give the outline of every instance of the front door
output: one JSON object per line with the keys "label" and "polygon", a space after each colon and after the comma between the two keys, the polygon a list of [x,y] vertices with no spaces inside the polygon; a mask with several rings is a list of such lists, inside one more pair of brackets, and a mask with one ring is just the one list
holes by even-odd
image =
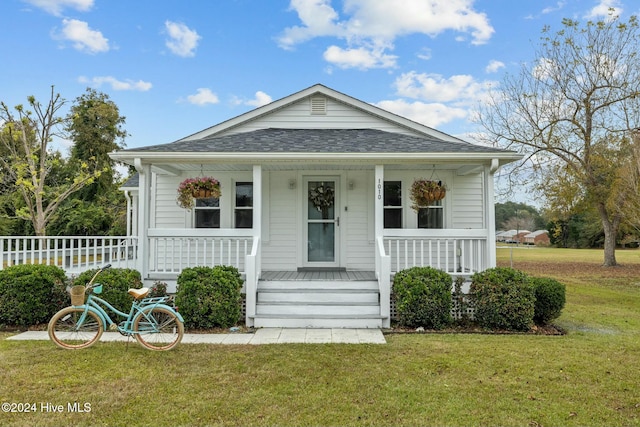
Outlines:
{"label": "front door", "polygon": [[305,180],[306,201],[305,216],[306,220],[305,233],[306,242],[305,267],[339,267],[339,205],[338,201],[339,177],[309,177]]}

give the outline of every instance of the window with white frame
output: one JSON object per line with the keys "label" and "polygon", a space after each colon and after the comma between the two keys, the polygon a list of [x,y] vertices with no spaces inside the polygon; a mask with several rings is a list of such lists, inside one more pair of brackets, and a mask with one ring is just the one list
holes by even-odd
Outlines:
{"label": "window with white frame", "polygon": [[384,228],[402,228],[402,219],[403,215],[402,200],[402,181],[385,181],[384,184]]}
{"label": "window with white frame", "polygon": [[200,198],[195,200],[194,215],[194,222],[195,228],[220,228],[220,202],[219,198],[215,198]]}
{"label": "window with white frame", "polygon": [[253,182],[236,182],[235,189],[235,199],[234,220],[235,228],[253,228]]}
{"label": "window with white frame", "polygon": [[444,228],[444,208],[441,200],[433,202],[430,206],[419,208],[417,215],[417,224],[418,228],[435,229],[440,229]]}

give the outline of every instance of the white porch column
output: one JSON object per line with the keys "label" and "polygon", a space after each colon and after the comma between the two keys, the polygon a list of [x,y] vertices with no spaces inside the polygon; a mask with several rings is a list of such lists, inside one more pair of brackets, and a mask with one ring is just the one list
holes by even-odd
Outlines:
{"label": "white porch column", "polygon": [[257,283],[261,273],[261,254],[262,206],[262,169],[261,165],[253,165],[253,172],[253,242],[250,256],[246,256],[245,271],[245,281],[246,311],[245,324],[248,326],[253,326],[256,312],[257,296]]}
{"label": "white porch column", "polygon": [[382,237],[384,229],[384,165],[375,165],[375,192],[374,214],[375,234],[375,238]]}
{"label": "white porch column", "polygon": [[495,230],[495,205],[494,182],[494,175],[499,167],[499,162],[497,159],[493,159],[490,166],[486,166],[484,171],[485,201],[485,226],[487,230],[487,240],[486,244],[487,258],[485,268],[492,268],[496,266],[496,253]]}
{"label": "white porch column", "polygon": [[138,224],[137,228],[138,242],[138,249],[136,267],[140,273],[143,280],[147,278],[149,269],[149,261],[150,251],[148,235],[148,230],[150,221],[149,217],[150,207],[150,194],[151,176],[150,165],[143,165],[140,159],[135,159],[134,163],[136,169],[139,174],[139,188],[137,220]]}
{"label": "white porch column", "polygon": [[386,328],[390,327],[390,305],[391,301],[390,296],[391,292],[390,273],[390,259],[388,255],[384,255],[383,241],[384,225],[384,165],[375,165],[374,214],[376,266],[376,273],[378,277],[379,290],[380,294],[380,315],[382,318],[382,326]]}
{"label": "white porch column", "polygon": [[[262,196],[263,192],[262,187],[262,165],[253,165],[253,232],[254,238],[260,238],[260,247],[262,244]],[[257,265],[257,274],[261,275],[261,256],[258,254]]]}

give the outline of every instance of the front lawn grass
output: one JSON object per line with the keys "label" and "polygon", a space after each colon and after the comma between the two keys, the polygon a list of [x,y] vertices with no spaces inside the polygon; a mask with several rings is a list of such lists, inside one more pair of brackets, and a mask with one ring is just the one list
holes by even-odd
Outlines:
{"label": "front lawn grass", "polygon": [[[301,426],[503,425],[528,426],[640,425],[640,393],[637,385],[640,362],[640,288],[636,269],[640,269],[640,251],[620,269],[603,269],[576,250],[562,262],[554,249],[545,257],[535,249],[521,252],[535,254],[535,259],[516,258],[522,269],[554,277],[567,284],[567,306],[557,323],[567,331],[565,336],[452,334],[389,334],[386,345],[306,344],[249,346],[181,345],[171,352],[153,353],[134,344],[102,343],[82,351],[64,351],[47,342],[4,341],[8,333],[0,334],[0,402],[36,403],[37,413],[0,413],[0,426],[115,425],[174,426],[178,425]],[[66,405],[90,403],[90,412],[69,413]],[[41,404],[64,405],[63,413],[42,412]],[[577,259],[590,266],[590,273],[569,264],[569,259]],[[511,260],[498,252],[499,266]],[[565,271],[555,264],[566,264]]]}

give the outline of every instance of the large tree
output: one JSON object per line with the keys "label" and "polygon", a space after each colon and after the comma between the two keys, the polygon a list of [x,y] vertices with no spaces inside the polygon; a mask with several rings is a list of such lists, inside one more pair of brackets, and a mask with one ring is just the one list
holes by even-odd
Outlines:
{"label": "large tree", "polygon": [[110,152],[124,148],[124,138],[128,135],[123,127],[125,123],[125,117],[121,116],[117,105],[105,94],[87,87],[86,93],[76,99],[70,110],[67,125],[67,130],[72,141],[71,162],[91,162],[104,171],[95,181],[78,192],[75,197],[91,202],[96,200],[97,196],[113,191],[116,183],[115,176],[115,162],[108,156]]}
{"label": "large tree", "polygon": [[604,266],[617,265],[615,254],[616,239],[624,214],[623,207],[631,196],[638,197],[630,187],[612,186],[616,181],[617,168],[629,149],[632,131],[639,126],[640,80],[640,59],[638,52],[640,37],[637,18],[633,16],[626,23],[611,15],[607,20],[582,24],[575,20],[565,19],[561,30],[553,33],[549,27],[545,28],[534,60],[523,65],[518,75],[507,75],[488,103],[479,110],[478,118],[492,142],[508,148],[516,148],[528,154],[524,161],[535,168],[532,177],[539,179],[538,183],[556,183],[554,173],[539,174],[540,171],[560,170],[566,175],[561,178],[575,183],[599,215],[605,236]]}
{"label": "large tree", "polygon": [[[57,151],[51,149],[50,144],[55,138],[66,138],[65,129],[67,119],[60,115],[66,101],[52,89],[49,101],[44,106],[33,96],[28,96],[28,108],[20,104],[11,110],[4,102],[0,102],[0,143],[3,155],[0,159],[0,164],[3,174],[7,174],[11,182],[11,186],[20,196],[22,203],[15,211],[17,216],[31,222],[36,236],[46,236],[46,227],[63,201],[72,194],[90,183],[103,172],[104,168],[94,162],[80,162],[71,174],[57,174],[53,172],[64,168],[64,160]],[[52,180],[54,174],[57,178]]]}

